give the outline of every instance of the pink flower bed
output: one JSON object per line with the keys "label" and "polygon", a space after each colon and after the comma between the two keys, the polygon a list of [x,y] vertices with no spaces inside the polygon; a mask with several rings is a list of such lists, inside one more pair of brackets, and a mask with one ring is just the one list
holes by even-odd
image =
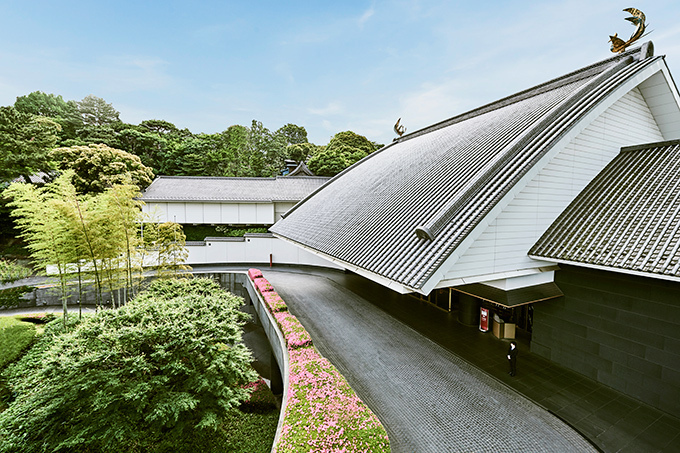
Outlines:
{"label": "pink flower bed", "polygon": [[287,344],[289,351],[303,347],[312,345],[312,340],[310,335],[295,316],[286,311],[287,312],[277,312],[273,314],[280,327]]}
{"label": "pink flower bed", "polygon": [[284,418],[281,437],[276,447],[276,452],[299,452],[303,451],[324,452],[386,452],[390,450],[387,434],[378,419],[356,395],[344,378],[328,360],[320,356],[313,347],[289,351],[290,360],[289,389],[288,402]]}
{"label": "pink flower bed", "polygon": [[255,278],[253,281],[255,286],[261,294],[268,292],[274,291],[274,290],[271,284],[265,278],[261,277],[259,278]]}
{"label": "pink flower bed", "polygon": [[284,301],[258,269],[249,269],[248,274],[264,300],[267,307],[276,320],[286,341],[289,357],[289,386],[287,403],[280,437],[274,451],[283,453],[314,452],[390,452],[389,437],[380,421],[358,397],[344,378],[328,360],[322,357],[313,346],[311,337],[297,318],[290,313]]}
{"label": "pink flower bed", "polygon": [[263,277],[263,276],[262,272],[258,269],[256,269],[252,268],[248,270],[248,276],[249,276],[251,280],[254,280],[256,278],[258,278]]}
{"label": "pink flower bed", "polygon": [[287,307],[285,303],[278,293],[274,291],[266,292],[262,295],[264,300],[268,307],[270,312],[274,313],[282,311],[287,311]]}

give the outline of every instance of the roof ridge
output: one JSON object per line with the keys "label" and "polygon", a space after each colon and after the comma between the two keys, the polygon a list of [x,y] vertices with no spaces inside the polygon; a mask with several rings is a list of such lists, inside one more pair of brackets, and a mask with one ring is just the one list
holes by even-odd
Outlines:
{"label": "roof ridge", "polygon": [[621,153],[626,152],[630,152],[650,149],[651,148],[658,148],[663,147],[680,145],[680,139],[676,139],[672,140],[669,140],[649,143],[622,147],[620,151]]}
{"label": "roof ridge", "polygon": [[612,64],[618,60],[622,60],[637,53],[642,53],[643,48],[647,43],[642,46],[591,64],[579,69],[542,83],[473,109],[450,118],[418,130],[397,139],[393,143],[404,141],[411,139],[469,119],[501,108],[556,88],[591,76],[599,72],[603,72],[606,68],[599,71],[597,70],[601,68]]}

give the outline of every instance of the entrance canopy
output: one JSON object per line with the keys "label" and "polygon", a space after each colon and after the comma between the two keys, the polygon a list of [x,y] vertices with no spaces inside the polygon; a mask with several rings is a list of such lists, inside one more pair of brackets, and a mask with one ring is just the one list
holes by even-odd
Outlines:
{"label": "entrance canopy", "polygon": [[551,299],[563,296],[563,293],[555,283],[551,282],[507,291],[480,283],[464,285],[451,288],[452,290],[509,308]]}

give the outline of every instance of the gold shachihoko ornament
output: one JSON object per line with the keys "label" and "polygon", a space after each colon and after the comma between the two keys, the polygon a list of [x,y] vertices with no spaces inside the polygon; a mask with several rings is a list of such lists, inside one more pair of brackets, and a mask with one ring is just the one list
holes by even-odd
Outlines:
{"label": "gold shachihoko ornament", "polygon": [[646,28],[644,12],[634,8],[627,8],[622,11],[628,12],[633,16],[626,18],[633,25],[637,27],[635,31],[627,41],[624,41],[615,34],[614,36],[610,36],[610,41],[612,44],[611,51],[615,53],[621,53],[625,51],[628,46],[642,37]]}

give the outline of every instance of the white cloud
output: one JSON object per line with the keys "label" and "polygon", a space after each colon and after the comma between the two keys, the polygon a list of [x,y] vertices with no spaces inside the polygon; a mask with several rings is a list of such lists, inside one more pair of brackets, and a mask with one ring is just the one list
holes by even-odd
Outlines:
{"label": "white cloud", "polygon": [[461,93],[462,89],[460,84],[456,79],[452,79],[438,83],[425,83],[419,89],[401,96],[399,100],[400,115],[402,119],[401,124],[407,127],[408,131],[412,132],[419,129],[453,116],[459,112],[462,97]]}
{"label": "white cloud", "polygon": [[324,116],[341,114],[344,110],[343,105],[339,102],[333,101],[328,103],[325,107],[317,108],[308,108],[308,112],[315,115]]}
{"label": "white cloud", "polygon": [[363,27],[368,20],[375,14],[375,8],[371,7],[363,13],[361,17],[358,19],[358,23],[361,28],[363,28]]}

